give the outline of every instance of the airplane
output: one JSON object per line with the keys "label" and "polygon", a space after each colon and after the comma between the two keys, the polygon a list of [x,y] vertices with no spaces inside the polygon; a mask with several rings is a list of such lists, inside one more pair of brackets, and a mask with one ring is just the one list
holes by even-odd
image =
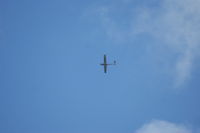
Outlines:
{"label": "airplane", "polygon": [[115,60],[113,64],[107,64],[106,54],[105,56],[104,54],[104,63],[99,65],[105,66],[104,67],[104,73],[107,73],[107,66],[110,65],[116,65],[116,61]]}

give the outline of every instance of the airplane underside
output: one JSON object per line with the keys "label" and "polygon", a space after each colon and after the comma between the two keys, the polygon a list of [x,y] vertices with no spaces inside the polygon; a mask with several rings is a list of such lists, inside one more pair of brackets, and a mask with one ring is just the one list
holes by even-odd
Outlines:
{"label": "airplane underside", "polygon": [[116,65],[116,61],[115,60],[113,64],[107,64],[106,55],[104,55],[104,63],[100,64],[100,65],[104,66],[104,73],[107,73],[107,66],[110,65]]}

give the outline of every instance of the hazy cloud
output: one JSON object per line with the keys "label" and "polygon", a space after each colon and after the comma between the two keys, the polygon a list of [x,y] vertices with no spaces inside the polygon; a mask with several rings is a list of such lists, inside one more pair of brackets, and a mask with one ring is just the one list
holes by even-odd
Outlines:
{"label": "hazy cloud", "polygon": [[156,39],[163,40],[165,45],[169,45],[173,51],[180,55],[175,65],[176,72],[175,75],[175,84],[177,87],[183,84],[190,76],[194,58],[198,56],[198,52],[200,45],[200,40],[198,36],[199,36],[200,32],[200,8],[196,5],[200,5],[200,1],[198,0],[183,0],[185,1],[177,0],[165,0],[161,8],[159,11],[145,10],[139,15],[138,20],[143,22],[139,27],[142,29],[138,29],[138,33],[141,32],[146,32],[150,34],[156,38]]}
{"label": "hazy cloud", "polygon": [[135,133],[192,133],[192,131],[186,127],[187,126],[171,123],[166,121],[154,120],[149,123],[143,125],[142,127],[135,131]]}
{"label": "hazy cloud", "polygon": [[[116,42],[121,42],[125,43],[127,40],[131,40],[135,38],[140,34],[148,34],[155,39],[161,42],[162,47],[169,47],[172,52],[175,55],[176,61],[170,68],[174,73],[173,77],[175,82],[175,87],[179,87],[185,83],[190,77],[193,66],[194,60],[196,58],[199,56],[200,44],[200,10],[199,6],[200,4],[200,0],[163,0],[161,4],[156,7],[140,6],[138,5],[133,7],[132,10],[130,8],[126,8],[125,3],[122,2],[121,9],[118,9],[118,6],[115,5],[103,6],[97,9],[97,13],[98,13],[104,26],[106,34],[112,39]],[[130,17],[126,21],[126,27],[122,23],[115,19],[115,15],[124,15],[122,12],[127,9],[126,16]],[[163,57],[163,59],[170,64],[170,60]],[[130,0],[129,3],[130,6]],[[121,17],[124,18],[124,16]],[[160,50],[159,49],[154,50]]]}

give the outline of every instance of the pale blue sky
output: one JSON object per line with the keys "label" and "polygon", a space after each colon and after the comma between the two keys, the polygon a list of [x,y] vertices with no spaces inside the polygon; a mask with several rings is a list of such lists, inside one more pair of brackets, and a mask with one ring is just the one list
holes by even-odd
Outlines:
{"label": "pale blue sky", "polygon": [[[195,8],[198,1],[194,0],[190,2],[186,0],[182,2],[178,0],[173,1],[169,0],[157,1],[159,0],[117,0],[101,1],[89,0],[85,1],[77,0],[71,1],[59,0],[55,1],[51,0],[31,0],[27,1],[23,0],[11,0],[4,1],[0,1],[0,132],[5,133],[125,133],[133,133],[144,125],[152,120],[161,120],[176,124],[182,124],[195,130],[200,128],[200,99],[199,78],[200,74],[199,69],[199,55],[198,53],[200,41],[197,36],[198,34],[200,10]],[[103,54],[107,54],[108,61],[117,60],[117,66],[112,66],[108,68],[108,74],[103,74],[103,68],[99,64],[103,62]],[[189,7],[196,9],[195,11],[188,10]],[[149,132],[136,132],[139,133],[151,133]]]}

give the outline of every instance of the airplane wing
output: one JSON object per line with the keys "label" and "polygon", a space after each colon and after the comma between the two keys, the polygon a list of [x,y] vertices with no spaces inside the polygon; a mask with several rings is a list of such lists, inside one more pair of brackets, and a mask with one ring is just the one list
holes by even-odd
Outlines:
{"label": "airplane wing", "polygon": [[107,64],[106,57],[106,55],[104,55],[104,64]]}
{"label": "airplane wing", "polygon": [[104,73],[107,73],[107,65],[104,65]]}

